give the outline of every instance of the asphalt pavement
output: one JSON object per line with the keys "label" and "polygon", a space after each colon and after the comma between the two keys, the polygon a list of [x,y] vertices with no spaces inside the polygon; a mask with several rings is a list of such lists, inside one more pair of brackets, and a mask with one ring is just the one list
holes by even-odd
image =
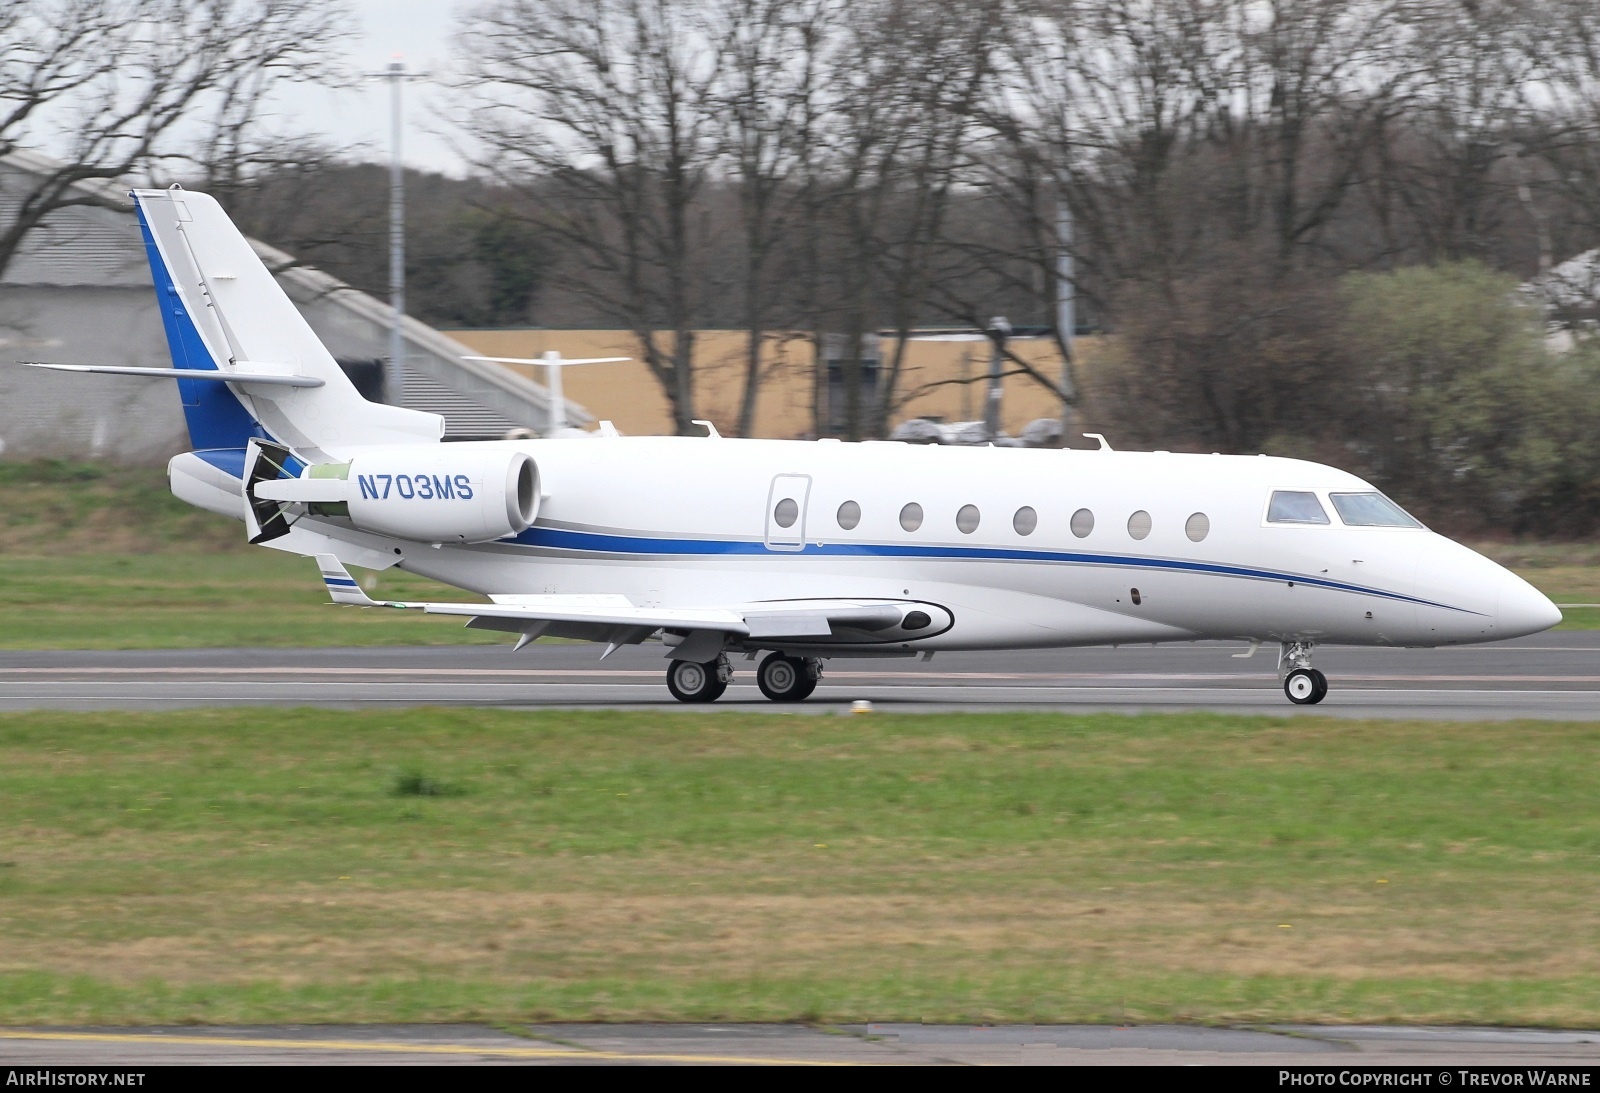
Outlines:
{"label": "asphalt pavement", "polygon": [[[725,697],[709,708],[836,713],[861,700],[895,712],[1036,710],[1129,712],[1191,710],[1279,715],[1316,714],[1349,717],[1477,719],[1600,719],[1600,631],[1567,631],[1478,646],[1431,650],[1318,648],[1314,662],[1330,679],[1330,694],[1320,706],[1298,707],[1288,703],[1277,683],[1275,649],[1265,646],[1245,660],[1244,645],[1206,642],[1175,645],[939,654],[932,659],[830,660],[815,696],[800,705],[779,705],[764,700],[755,684],[753,663],[735,660],[736,676]],[[660,645],[627,646],[601,661],[599,645],[536,643],[520,652],[493,646],[0,653],[0,712],[33,709],[164,709],[212,705],[363,707],[437,705],[515,708],[683,708],[667,693]]]}
{"label": "asphalt pavement", "polygon": [[1329,1068],[1335,1074],[1370,1067],[1593,1067],[1600,1062],[1600,1032],[1530,1029],[1366,1026],[1289,1026],[1249,1029],[1178,1026],[974,1026],[875,1024],[837,1028],[721,1023],[663,1025],[533,1025],[504,1030],[470,1025],[404,1025],[34,1029],[0,1029],[0,1067],[75,1066],[127,1069],[161,1065],[425,1064],[430,1065],[1017,1065],[1246,1065]]}

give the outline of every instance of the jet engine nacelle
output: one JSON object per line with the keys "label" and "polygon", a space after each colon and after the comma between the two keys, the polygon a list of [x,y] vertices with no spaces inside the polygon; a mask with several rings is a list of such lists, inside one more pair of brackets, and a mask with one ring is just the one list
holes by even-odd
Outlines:
{"label": "jet engine nacelle", "polygon": [[496,446],[457,443],[425,446],[374,449],[361,452],[347,463],[309,465],[298,478],[260,481],[252,486],[256,499],[307,503],[313,515],[345,515],[360,530],[421,542],[479,543],[519,534],[535,521],[540,503],[539,475],[535,461],[526,453]]}

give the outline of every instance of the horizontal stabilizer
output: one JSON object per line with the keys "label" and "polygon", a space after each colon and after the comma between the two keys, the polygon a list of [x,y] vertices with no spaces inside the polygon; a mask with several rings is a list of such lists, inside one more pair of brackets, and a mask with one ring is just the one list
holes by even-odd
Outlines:
{"label": "horizontal stabilizer", "polygon": [[69,372],[104,374],[159,379],[176,379],[236,383],[238,384],[311,388],[323,387],[326,381],[316,377],[271,370],[270,366],[252,365],[242,361],[233,366],[235,370],[227,372],[187,369],[53,363],[49,362],[17,362],[27,367]]}

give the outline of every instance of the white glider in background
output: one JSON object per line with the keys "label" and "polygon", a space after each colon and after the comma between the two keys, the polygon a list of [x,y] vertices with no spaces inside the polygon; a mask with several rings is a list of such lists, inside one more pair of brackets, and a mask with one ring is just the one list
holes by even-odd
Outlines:
{"label": "white glider in background", "polygon": [[[764,655],[755,675],[764,694],[780,702],[806,698],[830,658],[930,655],[940,650],[1028,648],[1221,639],[1277,644],[1284,692],[1293,703],[1320,702],[1328,682],[1311,664],[1314,645],[1435,646],[1498,640],[1543,631],[1562,617],[1551,601],[1505,568],[1425,528],[1364,480],[1330,467],[1291,459],[1137,452],[948,447],[706,438],[597,436],[545,439],[441,444],[442,418],[363,400],[213,198],[176,189],[134,192],[175,368],[137,374],[177,375],[194,449],[169,464],[172,492],[192,504],[242,520],[252,542],[316,558],[335,602],[467,616],[469,625],[518,635],[518,646],[545,635],[593,640],[609,648],[659,638],[668,657],[667,686],[682,701],[713,701],[727,687],[733,654]],[[346,565],[404,569],[488,596],[489,604],[373,602],[349,575]]]}
{"label": "white glider in background", "polygon": [[549,407],[550,417],[547,430],[548,437],[560,437],[569,427],[565,417],[565,401],[563,385],[563,369],[567,366],[625,362],[633,359],[628,357],[582,358],[578,359],[564,358],[558,351],[548,351],[538,358],[523,358],[484,356],[468,356],[463,359],[500,363],[524,365],[540,365],[546,368],[546,384],[550,399]]}

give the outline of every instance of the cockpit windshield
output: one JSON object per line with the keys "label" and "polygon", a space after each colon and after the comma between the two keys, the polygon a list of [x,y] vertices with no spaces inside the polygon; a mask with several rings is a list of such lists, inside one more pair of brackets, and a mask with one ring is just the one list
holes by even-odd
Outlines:
{"label": "cockpit windshield", "polygon": [[1279,490],[1272,494],[1266,519],[1270,523],[1328,525],[1330,520],[1314,492],[1307,491],[1297,491]]}
{"label": "cockpit windshield", "polygon": [[1391,500],[1377,491],[1364,492],[1330,493],[1329,497],[1344,524],[1352,526],[1367,526],[1419,528],[1423,526]]}

